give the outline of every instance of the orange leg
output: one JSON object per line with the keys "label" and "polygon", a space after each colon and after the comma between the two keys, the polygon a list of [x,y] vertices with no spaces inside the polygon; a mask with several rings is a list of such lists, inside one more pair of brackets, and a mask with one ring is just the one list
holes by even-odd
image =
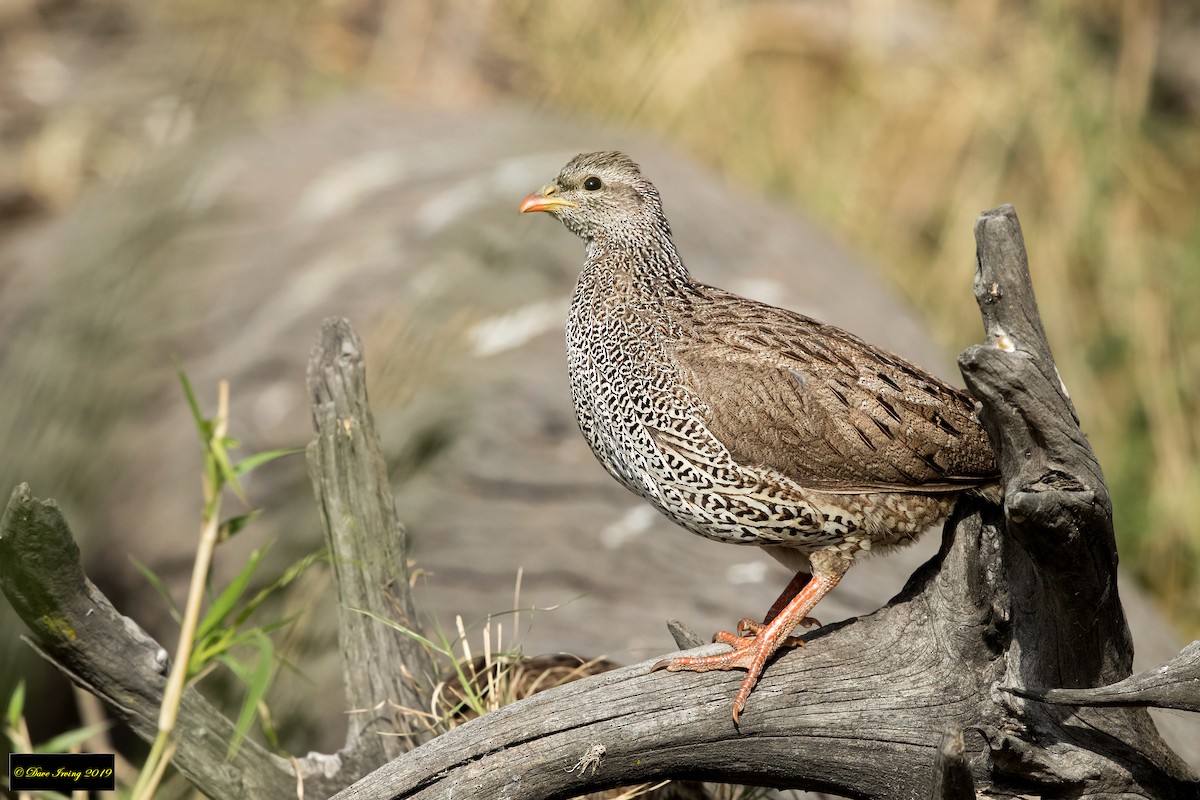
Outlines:
{"label": "orange leg", "polygon": [[707,672],[717,670],[745,669],[748,673],[735,698],[733,709],[733,720],[736,725],[747,700],[765,667],[766,661],[789,640],[791,633],[826,594],[835,587],[849,566],[849,560],[838,560],[826,570],[814,570],[814,575],[804,586],[768,624],[762,625],[745,620],[747,630],[757,629],[753,638],[719,632],[713,640],[730,644],[734,649],[727,653],[701,657],[678,657],[657,662],[650,670]]}
{"label": "orange leg", "polygon": [[[813,575],[802,570],[796,573],[788,584],[773,603],[763,619],[763,624],[770,624],[811,580]],[[820,627],[821,623],[816,619],[807,617],[799,622],[805,627]],[[757,634],[757,628],[753,631]],[[743,627],[739,623],[739,628]]]}

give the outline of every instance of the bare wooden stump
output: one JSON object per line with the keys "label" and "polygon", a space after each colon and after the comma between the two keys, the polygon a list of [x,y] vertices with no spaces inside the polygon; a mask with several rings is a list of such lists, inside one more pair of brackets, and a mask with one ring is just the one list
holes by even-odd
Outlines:
{"label": "bare wooden stump", "polygon": [[962,731],[952,728],[943,733],[936,758],[931,795],[932,800],[973,800],[976,795],[969,762],[966,757],[965,743]]}
{"label": "bare wooden stump", "polygon": [[436,675],[431,655],[412,638],[368,615],[382,616],[413,632],[420,631],[410,589],[406,534],[399,520],[368,401],[361,341],[344,318],[325,321],[308,366],[308,382],[317,437],[308,447],[307,456],[322,523],[333,559],[340,611],[339,640],[343,654],[343,673],[348,705],[352,711],[345,754],[354,754],[354,770],[363,773],[407,751],[428,737],[428,726],[413,724],[417,717],[401,710],[426,706]]}

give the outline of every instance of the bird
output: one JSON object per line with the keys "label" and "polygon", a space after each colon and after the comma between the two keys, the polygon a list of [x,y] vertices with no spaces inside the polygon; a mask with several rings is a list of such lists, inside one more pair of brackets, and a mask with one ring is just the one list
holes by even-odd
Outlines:
{"label": "bird", "polygon": [[802,645],[794,630],[820,624],[808,615],[860,557],[910,544],[925,530],[946,520],[963,494],[996,497],[999,478],[995,457],[971,397],[917,366],[840,328],[696,281],[686,267],[675,244],[658,190],[630,157],[616,150],[581,154],[570,160],[553,180],[522,200],[520,213],[546,212],[586,242],[586,257],[574,290],[566,323],[567,367],[576,420],[593,454],[610,475],[684,529],[716,541],[759,547],[796,574],[760,622],[742,618],[733,633],[719,631],[713,638],[733,648],[717,655],[673,657],[654,664],[651,671],[747,670],[732,707],[735,726],[767,662],[781,647]]}

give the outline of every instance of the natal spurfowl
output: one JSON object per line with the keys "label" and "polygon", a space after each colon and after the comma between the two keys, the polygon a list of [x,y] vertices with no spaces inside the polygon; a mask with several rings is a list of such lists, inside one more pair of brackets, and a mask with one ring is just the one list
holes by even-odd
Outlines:
{"label": "natal spurfowl", "polygon": [[860,555],[906,544],[947,517],[960,493],[994,489],[998,476],[995,460],[971,398],[921,369],[838,328],[694,281],[676,250],[657,190],[627,156],[616,151],[577,155],[552,182],[523,200],[520,211],[546,211],[586,241],[586,260],[575,290],[566,327],[569,377],[579,427],[597,458],[612,476],[684,528],[715,540],[762,547],[797,574],[761,624],[742,620],[738,635],[721,632],[714,639],[734,646],[732,652],[701,658],[676,657],[654,666],[672,671],[749,670],[733,705],[735,723],[766,662]]}

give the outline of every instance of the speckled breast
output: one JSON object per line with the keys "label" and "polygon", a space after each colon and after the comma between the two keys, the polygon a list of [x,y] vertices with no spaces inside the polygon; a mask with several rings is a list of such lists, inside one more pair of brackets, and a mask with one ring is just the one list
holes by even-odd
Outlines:
{"label": "speckled breast", "polygon": [[894,513],[874,513],[876,508],[903,500],[882,495],[841,496],[809,491],[777,472],[734,462],[727,448],[706,428],[706,405],[684,384],[666,346],[673,329],[669,319],[645,311],[582,281],[576,290],[566,330],[569,376],[578,425],[594,454],[612,476],[683,527],[709,538],[736,544],[783,545],[810,551],[833,549],[855,552],[910,539],[949,510],[937,502],[927,508],[916,498],[907,498],[904,514],[912,519],[897,528]]}

